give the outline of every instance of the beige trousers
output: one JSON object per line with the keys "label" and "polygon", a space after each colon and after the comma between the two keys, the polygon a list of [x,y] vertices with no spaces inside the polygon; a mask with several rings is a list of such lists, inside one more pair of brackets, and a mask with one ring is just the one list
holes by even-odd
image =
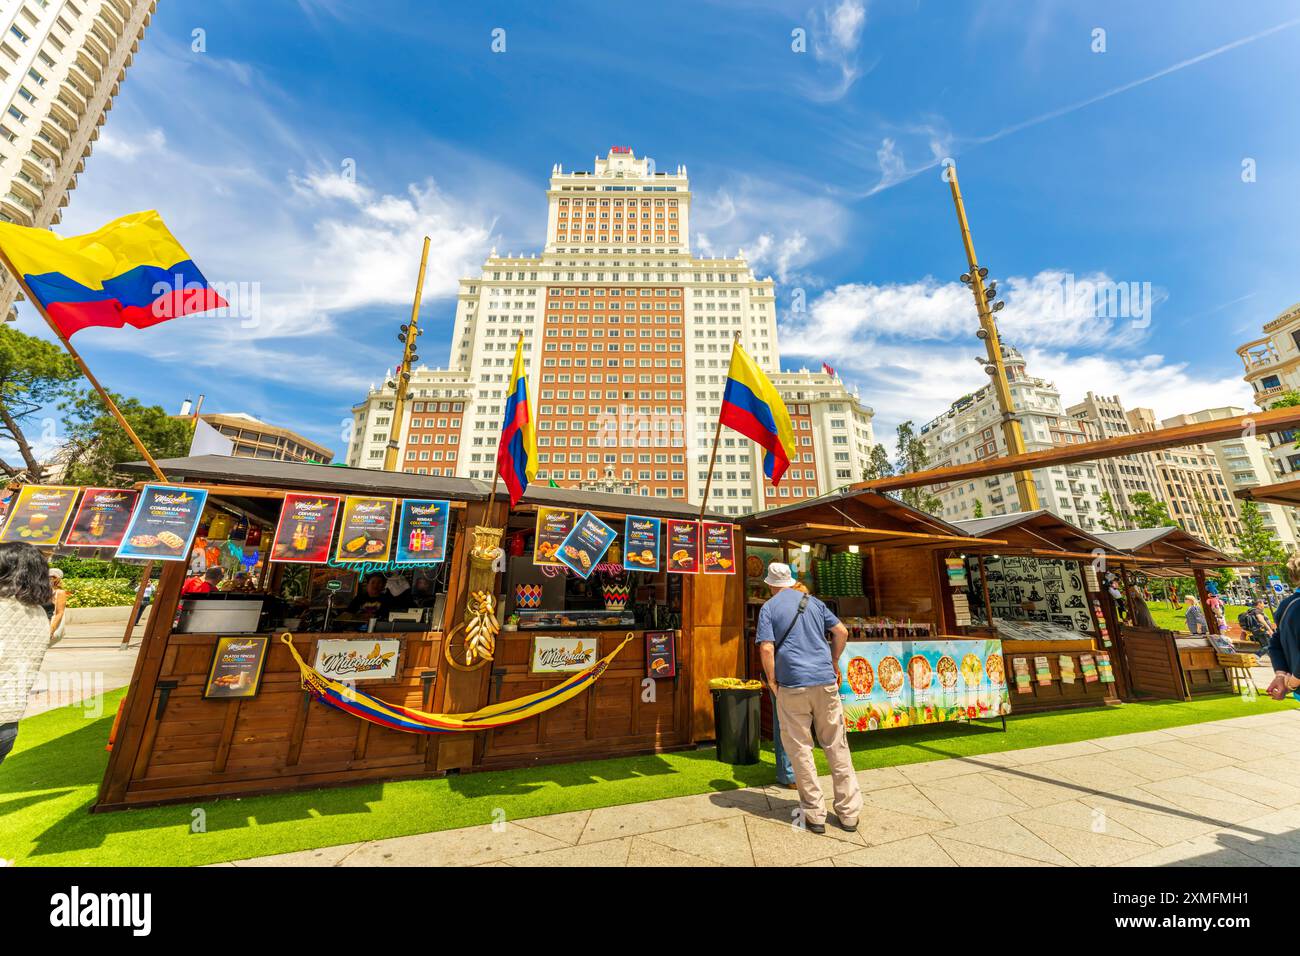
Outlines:
{"label": "beige trousers", "polygon": [[834,810],[841,823],[852,826],[858,821],[863,801],[848,745],[841,702],[836,684],[796,688],[779,687],[777,697],[782,744],[793,766],[805,822],[824,825],[826,818],[825,802],[815,763],[813,728],[829,763],[832,777]]}

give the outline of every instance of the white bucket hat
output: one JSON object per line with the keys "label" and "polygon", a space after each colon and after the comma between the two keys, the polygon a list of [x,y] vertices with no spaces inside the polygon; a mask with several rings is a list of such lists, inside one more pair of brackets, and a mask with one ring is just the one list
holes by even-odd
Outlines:
{"label": "white bucket hat", "polygon": [[794,586],[796,582],[792,575],[789,565],[781,562],[773,562],[769,564],[768,572],[763,582],[772,587],[785,588]]}

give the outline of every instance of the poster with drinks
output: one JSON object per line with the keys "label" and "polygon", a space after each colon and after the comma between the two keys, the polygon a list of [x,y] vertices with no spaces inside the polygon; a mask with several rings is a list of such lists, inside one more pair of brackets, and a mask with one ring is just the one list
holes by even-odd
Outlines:
{"label": "poster with drinks", "polygon": [[335,559],[340,562],[365,562],[384,563],[390,560],[397,501],[393,499],[358,496],[348,496],[344,503],[342,520],[335,550]]}
{"label": "poster with drinks", "polygon": [[636,571],[658,571],[661,546],[661,521],[657,518],[629,515],[625,518],[625,530],[623,548],[623,562],[625,569]]}
{"label": "poster with drinks", "polygon": [[577,520],[578,513],[574,510],[538,507],[535,529],[533,564],[548,566],[564,566],[558,558],[559,549],[572,530]]}
{"label": "poster with drinks", "polygon": [[667,521],[666,533],[667,571],[671,573],[698,573],[700,556],[700,521],[671,520]]}
{"label": "poster with drinks", "polygon": [[100,548],[116,548],[121,544],[138,498],[138,492],[131,489],[109,488],[86,488],[63,542],[69,546]]}
{"label": "poster with drinks", "polygon": [[450,500],[438,500],[405,499],[402,504],[395,560],[401,564],[420,564],[441,562],[445,560],[449,525]]}
{"label": "poster with drinks", "polygon": [[611,527],[589,512],[584,512],[562,543],[557,554],[559,561],[584,580],[591,575],[616,537],[616,531]]}
{"label": "poster with drinks", "polygon": [[241,636],[237,637],[222,637],[218,639],[203,696],[210,699],[244,699],[254,697],[258,692],[269,645],[269,637]]}
{"label": "poster with drinks", "polygon": [[77,487],[59,486],[26,485],[21,488],[16,499],[9,512],[9,517],[0,533],[0,542],[23,542],[39,546],[52,546],[58,544],[72,512],[79,491]]}
{"label": "poster with drinks", "polygon": [[167,485],[146,485],[142,492],[122,543],[116,553],[117,558],[185,561],[206,505],[207,491]]}
{"label": "poster with drinks", "polygon": [[336,496],[292,493],[286,495],[273,540],[269,559],[273,561],[324,564],[328,562],[336,519],[341,499]]}
{"label": "poster with drinks", "polygon": [[701,529],[702,548],[701,567],[704,574],[736,574],[735,564],[734,526],[728,523],[702,522]]}

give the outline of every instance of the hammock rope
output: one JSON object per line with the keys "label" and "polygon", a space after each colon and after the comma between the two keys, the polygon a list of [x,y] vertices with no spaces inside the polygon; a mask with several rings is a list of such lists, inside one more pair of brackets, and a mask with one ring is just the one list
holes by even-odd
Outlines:
{"label": "hammock rope", "polygon": [[613,660],[634,637],[631,633],[610,653],[582,671],[574,673],[556,686],[518,698],[487,705],[470,714],[433,714],[382,701],[322,674],[307,664],[298,653],[289,632],[284,632],[280,639],[287,646],[301,673],[302,687],[315,699],[357,717],[394,730],[415,733],[447,733],[484,731],[524,721],[572,699],[595,683]]}

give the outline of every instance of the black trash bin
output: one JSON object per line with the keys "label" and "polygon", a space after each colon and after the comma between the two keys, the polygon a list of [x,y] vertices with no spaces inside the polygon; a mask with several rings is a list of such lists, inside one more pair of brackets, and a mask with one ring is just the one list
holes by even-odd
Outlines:
{"label": "black trash bin", "polygon": [[720,761],[734,765],[750,765],[759,763],[760,707],[761,689],[715,689],[711,691],[713,697],[717,755]]}

